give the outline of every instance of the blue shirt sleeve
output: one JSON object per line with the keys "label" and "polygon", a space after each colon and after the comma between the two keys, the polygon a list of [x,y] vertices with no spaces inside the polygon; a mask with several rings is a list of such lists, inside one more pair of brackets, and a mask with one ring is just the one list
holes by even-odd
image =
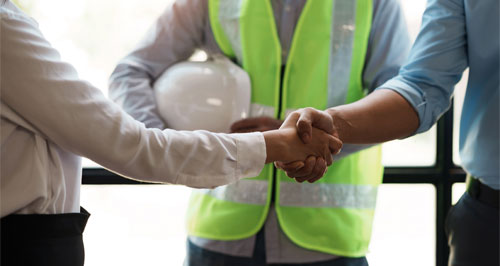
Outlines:
{"label": "blue shirt sleeve", "polygon": [[406,64],[401,69],[398,76],[383,84],[379,89],[391,89],[402,95],[414,108],[418,114],[420,122],[419,127],[415,133],[420,133],[429,129],[450,106],[451,98],[453,94],[454,86],[461,78],[463,71],[468,67],[467,50],[467,39],[463,1],[457,0],[429,0],[426,10],[423,15],[422,26]]}

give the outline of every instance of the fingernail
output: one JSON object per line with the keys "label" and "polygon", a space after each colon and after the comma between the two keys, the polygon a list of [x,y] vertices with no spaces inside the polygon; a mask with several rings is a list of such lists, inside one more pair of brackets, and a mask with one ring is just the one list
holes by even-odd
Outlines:
{"label": "fingernail", "polygon": [[296,171],[303,167],[304,165],[304,163],[300,162],[302,163],[300,163],[296,166],[294,170]]}

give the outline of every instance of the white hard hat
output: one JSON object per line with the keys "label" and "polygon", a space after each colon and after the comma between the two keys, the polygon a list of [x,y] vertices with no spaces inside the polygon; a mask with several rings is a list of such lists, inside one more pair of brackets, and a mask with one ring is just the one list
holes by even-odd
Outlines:
{"label": "white hard hat", "polygon": [[155,81],[154,87],[157,105],[160,114],[167,124],[167,127],[178,130],[196,130],[201,129],[216,132],[229,132],[231,124],[236,121],[247,117],[250,109],[250,80],[247,73],[228,59],[221,56],[216,56],[204,62],[181,62],[170,67]]}

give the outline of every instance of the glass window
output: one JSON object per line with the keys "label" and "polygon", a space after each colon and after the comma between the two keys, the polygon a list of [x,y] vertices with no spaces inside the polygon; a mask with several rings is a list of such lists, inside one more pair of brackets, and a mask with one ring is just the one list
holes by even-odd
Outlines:
{"label": "glass window", "polygon": [[421,184],[402,185],[398,184],[384,184],[379,187],[378,196],[371,243],[367,257],[368,261],[371,266],[419,266],[426,265],[430,266],[435,265],[435,240],[436,230],[435,226],[436,192],[434,185]]}
{"label": "glass window", "polygon": [[90,266],[113,265],[129,266],[146,265],[150,266],[177,265],[182,265],[185,255],[185,245],[186,235],[184,223],[184,218],[191,189],[182,186],[166,185],[84,185],[81,192],[81,205],[91,213],[84,235],[85,249],[85,265]]}

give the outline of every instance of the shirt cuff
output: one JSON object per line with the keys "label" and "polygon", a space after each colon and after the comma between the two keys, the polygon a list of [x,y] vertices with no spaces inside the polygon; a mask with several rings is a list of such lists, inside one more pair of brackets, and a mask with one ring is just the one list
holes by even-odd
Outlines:
{"label": "shirt cuff", "polygon": [[257,132],[253,133],[248,133],[232,134],[235,139],[237,150],[237,157],[236,176],[238,180],[244,178],[250,177],[254,177],[258,176],[264,167],[267,154],[264,136],[261,132]]}
{"label": "shirt cuff", "polygon": [[419,134],[431,128],[434,123],[432,117],[428,111],[427,113],[427,103],[424,92],[416,86],[412,86],[409,82],[402,81],[398,76],[386,82],[381,86],[376,89],[389,89],[395,91],[407,100],[417,113],[419,118],[419,126],[415,132],[411,135]]}

